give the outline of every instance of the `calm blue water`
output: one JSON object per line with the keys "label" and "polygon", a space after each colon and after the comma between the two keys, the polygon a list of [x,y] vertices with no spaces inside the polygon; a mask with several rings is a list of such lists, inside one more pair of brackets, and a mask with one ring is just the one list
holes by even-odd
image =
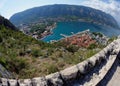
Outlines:
{"label": "calm blue water", "polygon": [[46,36],[43,40],[43,41],[48,42],[51,40],[58,40],[64,37],[59,34],[71,35],[71,32],[75,33],[80,32],[85,30],[90,29],[91,32],[101,32],[106,35],[108,36],[119,35],[120,34],[120,30],[118,29],[116,29],[108,27],[97,25],[89,23],[83,22],[59,22],[58,21],[57,26],[54,30],[53,28],[53,34]]}

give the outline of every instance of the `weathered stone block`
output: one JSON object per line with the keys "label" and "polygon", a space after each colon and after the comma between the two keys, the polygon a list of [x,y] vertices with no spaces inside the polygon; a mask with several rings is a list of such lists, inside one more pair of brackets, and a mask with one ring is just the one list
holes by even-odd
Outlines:
{"label": "weathered stone block", "polygon": [[61,71],[60,72],[61,75],[64,80],[67,81],[75,79],[77,77],[78,69],[76,65],[65,69]]}
{"label": "weathered stone block", "polygon": [[109,49],[105,48],[103,50],[105,54],[108,54],[108,50]]}
{"label": "weathered stone block", "polygon": [[27,85],[23,83],[22,83],[18,86],[29,86]]}
{"label": "weathered stone block", "polygon": [[9,81],[10,86],[18,86],[18,84],[17,80],[11,79],[7,80]]}
{"label": "weathered stone block", "polygon": [[115,44],[113,42],[108,45],[109,46],[113,47]]}
{"label": "weathered stone block", "polygon": [[36,77],[38,78],[33,78],[32,80],[33,86],[48,86],[47,82],[45,78],[46,77]]}
{"label": "weathered stone block", "polygon": [[114,49],[111,53],[111,55],[118,55],[120,51],[120,49]]}
{"label": "weathered stone block", "polygon": [[119,44],[119,40],[115,40],[113,41],[114,45],[118,45]]}
{"label": "weathered stone block", "polygon": [[88,66],[88,61],[84,61],[82,62],[78,64],[77,63],[77,67],[80,73],[82,74],[86,74],[88,71],[87,72]]}
{"label": "weathered stone block", "polygon": [[99,52],[100,57],[99,55],[100,58],[99,59],[105,60],[106,58],[105,52],[102,50]]}
{"label": "weathered stone block", "polygon": [[120,45],[116,45],[115,44],[114,49],[120,49]]}
{"label": "weathered stone block", "polygon": [[1,77],[2,85],[3,86],[8,86],[8,79],[2,78]]}
{"label": "weathered stone block", "polygon": [[20,85],[21,86],[32,86],[32,82],[31,79],[23,79],[25,80],[21,79],[19,80],[18,81]]}
{"label": "weathered stone block", "polygon": [[94,67],[96,64],[97,58],[94,56],[93,56],[89,58],[88,61],[88,67],[90,64],[90,67]]}
{"label": "weathered stone block", "polygon": [[[98,53],[95,55],[96,59],[96,64],[100,64],[102,60],[102,57],[100,53]],[[104,56],[103,57],[104,59]]]}
{"label": "weathered stone block", "polygon": [[46,78],[48,82],[49,85],[52,86],[63,86],[63,84],[64,84],[62,80],[59,72],[57,72],[46,76]]}
{"label": "weathered stone block", "polygon": [[108,45],[106,48],[109,53],[113,51],[113,46],[112,45]]}

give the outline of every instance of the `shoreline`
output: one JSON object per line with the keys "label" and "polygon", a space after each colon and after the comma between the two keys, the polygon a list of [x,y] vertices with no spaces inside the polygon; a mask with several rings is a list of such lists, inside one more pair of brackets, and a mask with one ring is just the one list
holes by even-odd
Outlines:
{"label": "shoreline", "polygon": [[[80,20],[78,21],[69,21],[72,22],[81,22],[90,23],[94,25],[102,25],[100,24],[99,24],[95,23],[97,24],[89,22]],[[40,40],[44,41],[43,39],[48,36],[52,34],[54,34],[52,30],[54,29],[55,28],[51,29],[50,34],[47,35],[40,39]],[[57,40],[55,40],[45,41],[46,42],[50,42],[48,43],[53,42],[54,42],[64,39],[64,37],[61,38]],[[103,28],[105,26],[112,29],[113,28],[107,25],[103,25]],[[70,22],[68,21],[63,21],[66,22]],[[74,34],[69,35],[72,36]],[[117,30],[119,30],[118,28]],[[65,35],[64,33],[63,35]],[[60,22],[61,22],[61,21],[60,20]],[[58,22],[57,21],[57,23],[58,23]],[[84,31],[85,31],[85,30],[84,29]],[[81,30],[81,32],[82,32],[82,31]],[[78,31],[78,33],[79,33],[79,32]],[[66,36],[67,36],[67,35],[66,34]]]}
{"label": "shoreline", "polygon": [[87,30],[76,32],[78,33],[74,33],[70,35],[61,34],[59,35],[64,36],[58,40],[50,40],[49,43],[52,42],[57,42],[65,39],[68,38],[73,37],[71,36],[81,35],[85,33],[89,33],[91,31],[89,29],[85,29]]}
{"label": "shoreline", "polygon": [[[54,24],[48,27],[48,28],[51,27],[49,30],[49,32],[46,30],[42,33],[44,36],[39,39],[38,37],[38,40],[42,40],[46,37],[54,33],[53,32],[52,30],[56,28],[57,24],[56,21]],[[45,32],[47,34],[44,35]]]}

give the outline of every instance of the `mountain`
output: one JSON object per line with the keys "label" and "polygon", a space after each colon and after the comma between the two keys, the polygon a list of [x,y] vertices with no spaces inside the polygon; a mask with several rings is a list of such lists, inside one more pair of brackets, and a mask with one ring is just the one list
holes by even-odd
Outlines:
{"label": "mountain", "polygon": [[60,17],[64,18],[68,18],[68,19],[72,17],[72,18],[74,17],[75,18],[84,20],[89,22],[105,25],[113,27],[118,27],[118,25],[115,19],[110,15],[103,12],[99,10],[94,9],[89,7],[82,6],[72,5],[58,4],[54,4],[56,5],[49,5],[38,7],[33,8],[26,10],[25,11],[14,14],[10,19],[11,22],[17,26],[17,25],[29,23],[34,22],[42,18],[44,19],[47,18],[58,18]]}
{"label": "mountain", "polygon": [[0,25],[3,25],[7,27],[8,28],[15,30],[17,30],[17,28],[8,20],[1,16],[0,17]]}

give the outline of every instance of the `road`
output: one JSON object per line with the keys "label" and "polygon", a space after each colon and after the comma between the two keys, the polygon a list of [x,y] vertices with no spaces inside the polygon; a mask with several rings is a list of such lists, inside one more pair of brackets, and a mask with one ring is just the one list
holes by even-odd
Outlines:
{"label": "road", "polygon": [[120,60],[117,59],[114,65],[113,66],[104,78],[97,86],[120,86]]}

